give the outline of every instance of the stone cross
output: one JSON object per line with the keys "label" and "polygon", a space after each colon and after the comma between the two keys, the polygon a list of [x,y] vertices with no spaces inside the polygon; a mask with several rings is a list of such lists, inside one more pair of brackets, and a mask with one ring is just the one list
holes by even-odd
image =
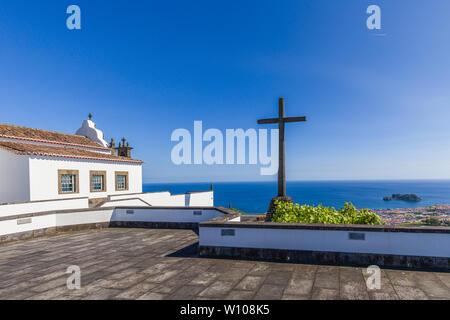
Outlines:
{"label": "stone cross", "polygon": [[285,165],[285,123],[294,122],[302,122],[306,121],[306,117],[303,116],[299,117],[285,117],[285,112],[284,99],[279,97],[279,113],[278,118],[262,119],[257,121],[258,124],[273,124],[277,123],[279,130],[279,150],[278,185],[278,196],[272,199],[268,212],[266,220],[269,219],[274,212],[274,206],[273,201],[278,200],[293,202],[291,198],[286,196],[286,188]]}

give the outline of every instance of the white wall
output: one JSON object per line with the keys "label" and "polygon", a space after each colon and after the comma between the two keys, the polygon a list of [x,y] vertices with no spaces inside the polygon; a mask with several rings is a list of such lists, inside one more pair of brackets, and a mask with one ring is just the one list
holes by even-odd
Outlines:
{"label": "white wall", "polygon": [[[197,223],[212,219],[223,215],[223,213],[217,210],[211,209],[212,210],[188,209],[163,209],[131,208],[133,209],[116,208],[112,216],[111,221],[128,221],[151,222],[174,222]],[[194,211],[199,212],[200,210],[202,215],[194,214]],[[134,211],[131,214],[126,212],[131,212],[130,210]]]}
{"label": "white wall", "polygon": [[[91,210],[60,213],[52,213],[45,215],[7,220],[0,220],[0,235],[12,234],[22,232],[54,227],[106,222],[115,221],[157,222],[177,222],[192,223],[201,222],[223,215],[223,213],[217,210],[173,209],[162,209],[132,208],[128,209],[122,208],[101,210],[93,208]],[[194,215],[194,211],[202,211],[202,215]],[[27,220],[28,223],[21,224],[24,220]]]}
{"label": "white wall", "polygon": [[56,214],[55,220],[56,226],[66,226],[82,224],[99,223],[109,222],[113,213],[114,209],[106,210],[97,210],[93,209],[92,211],[86,211],[60,214]]}
{"label": "white wall", "polygon": [[[450,257],[450,235],[445,233],[389,232],[368,232],[346,231],[291,229],[259,228],[213,228],[199,226],[199,242],[200,246],[255,248],[301,250],[333,252],[365,253],[420,256],[443,257]],[[349,232],[365,233],[365,240],[349,240]],[[221,236],[221,229],[235,229],[235,236]]]}
{"label": "white wall", "polygon": [[129,198],[139,198],[153,206],[185,206],[185,195],[176,195],[172,196],[167,190],[162,192],[153,192],[136,194],[120,195],[113,195],[109,196],[109,200],[123,200]]}
{"label": "white wall", "polygon": [[189,193],[189,206],[213,206],[214,204],[214,199],[213,195],[214,195],[213,191],[208,191],[204,192],[201,192]]}
{"label": "white wall", "polygon": [[137,194],[121,195],[112,195],[108,198],[111,200],[115,200],[131,198],[139,198],[153,206],[206,206],[204,207],[214,206],[213,199],[213,191],[209,191],[196,193],[180,194],[172,195],[167,191],[162,192],[154,192]]}
{"label": "white wall", "polygon": [[88,208],[89,206],[87,197],[83,198],[77,198],[61,200],[57,200],[43,201],[33,202],[17,203],[0,205],[0,217],[4,217],[14,215],[24,214],[58,210],[77,209]]}
{"label": "white wall", "polygon": [[17,155],[11,152],[1,149],[0,150],[0,203],[11,202],[30,201],[29,176],[29,167],[28,156],[22,155]]}
{"label": "white wall", "polygon": [[[0,235],[4,235],[9,234],[24,232],[41,229],[55,227],[56,225],[56,221],[55,214],[46,215],[28,218],[7,220],[3,221],[0,221]],[[30,219],[31,223],[21,224],[17,222],[25,219]]]}
{"label": "white wall", "polygon": [[[57,199],[79,197],[100,198],[113,194],[136,193],[142,192],[142,164],[110,162],[111,161],[99,161],[75,159],[69,159],[32,156],[30,160],[30,200],[34,200]],[[58,194],[58,169],[65,170],[79,170],[79,193],[63,194]],[[106,192],[90,192],[90,170],[99,171],[107,171],[107,187]],[[123,191],[115,191],[115,171],[129,171],[129,190]]]}
{"label": "white wall", "polygon": [[145,202],[142,200],[138,198],[128,198],[130,199],[117,200],[111,201],[107,201],[98,207],[106,207],[125,206],[130,206],[134,207],[136,206],[149,207],[149,205]]}
{"label": "white wall", "polygon": [[[0,221],[0,235],[12,234],[17,233],[49,228],[82,224],[97,223],[109,222],[113,213],[113,209],[109,210],[96,210],[95,209],[88,211],[57,214],[53,214],[8,220]],[[21,224],[25,219],[28,223]]]}

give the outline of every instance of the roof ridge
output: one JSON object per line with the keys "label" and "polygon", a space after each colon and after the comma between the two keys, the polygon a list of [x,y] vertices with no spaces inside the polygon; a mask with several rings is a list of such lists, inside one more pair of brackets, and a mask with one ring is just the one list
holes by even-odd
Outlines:
{"label": "roof ridge", "polygon": [[[36,141],[67,145],[75,145],[89,148],[106,149],[110,149],[91,140],[86,136],[68,133],[22,126],[12,124],[4,123],[0,123],[0,137],[3,137],[15,139]],[[24,130],[21,132],[18,130]]]}
{"label": "roof ridge", "polygon": [[[62,132],[55,131],[43,129],[22,126],[5,123],[0,123],[0,125],[4,125],[21,128],[26,129],[30,129],[42,131],[52,133],[61,134],[78,137],[82,137],[87,139],[90,141],[87,137],[81,135],[73,134]],[[49,141],[51,141],[50,139]]]}
{"label": "roof ridge", "polygon": [[84,159],[89,159],[109,161],[129,162],[136,163],[143,163],[142,160],[119,156],[111,154],[107,154],[91,151],[81,149],[68,146],[60,147],[62,146],[40,146],[31,144],[15,142],[3,141],[0,140],[0,148],[19,154],[32,155],[56,157],[66,157]]}

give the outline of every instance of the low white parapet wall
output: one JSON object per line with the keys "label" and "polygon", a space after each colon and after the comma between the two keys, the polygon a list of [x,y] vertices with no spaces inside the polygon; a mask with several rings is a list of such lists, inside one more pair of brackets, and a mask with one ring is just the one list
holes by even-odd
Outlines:
{"label": "low white parapet wall", "polygon": [[8,203],[0,204],[0,217],[4,217],[21,214],[35,213],[38,212],[59,210],[74,209],[82,209],[89,208],[88,197],[77,197],[79,198],[59,199],[52,200],[32,201],[24,202]]}
{"label": "low white parapet wall", "polygon": [[105,210],[99,209],[94,209],[83,211],[82,210],[74,212],[65,212],[61,214],[55,213],[55,226],[58,227],[72,226],[81,225],[98,224],[109,223],[114,213],[115,208],[106,208]]}
{"label": "low white parapet wall", "polygon": [[229,213],[228,209],[217,207],[151,207],[127,206],[125,207],[113,207],[48,211],[0,217],[0,242],[4,242],[12,240],[32,237],[36,235],[62,230],[115,226],[156,227],[196,227],[198,223],[207,220]]}
{"label": "low white parapet wall", "polygon": [[108,200],[98,206],[99,207],[123,206],[131,206],[135,207],[136,206],[144,207],[148,207],[152,206],[148,203],[139,198],[125,198],[127,199]]}
{"label": "low white parapet wall", "polygon": [[[420,257],[442,267],[450,267],[450,227],[417,227],[395,226],[299,224],[293,223],[238,222],[237,216],[229,215],[204,222],[199,225],[199,249],[201,254],[205,256],[225,256],[255,258],[260,257],[304,260],[304,262],[314,262],[314,260],[322,260],[329,263],[357,260],[375,261],[379,264],[390,265],[390,260],[398,260],[404,258],[409,261],[407,257]],[[398,264],[393,261],[392,265]]]}
{"label": "low white parapet wall", "polygon": [[223,215],[224,213],[214,208],[209,208],[199,207],[198,209],[188,208],[160,208],[156,207],[148,208],[129,208],[131,207],[122,208],[118,207],[114,211],[111,221],[121,221],[125,222],[130,221],[137,222],[135,221],[150,222],[165,222],[188,223],[198,223],[218,217]]}
{"label": "low white parapet wall", "polygon": [[135,193],[116,195],[110,195],[108,198],[109,201],[123,200],[131,198],[138,198],[152,206],[173,206],[175,207],[186,206],[193,207],[191,206],[213,207],[214,203],[213,191],[209,191],[189,192],[185,194],[176,194],[172,195],[169,191],[164,191],[160,192]]}
{"label": "low white parapet wall", "polygon": [[193,192],[188,192],[187,195],[189,199],[188,202],[190,207],[195,206],[214,206],[214,192],[212,191],[198,191]]}
{"label": "low white parapet wall", "polygon": [[114,211],[113,207],[106,210],[93,209],[85,210],[77,210],[73,212],[70,210],[55,212],[44,212],[33,214],[24,214],[17,216],[12,216],[0,219],[0,237],[3,236],[15,234],[21,234],[39,230],[56,231],[56,227],[62,227],[91,224],[103,224],[109,222]]}

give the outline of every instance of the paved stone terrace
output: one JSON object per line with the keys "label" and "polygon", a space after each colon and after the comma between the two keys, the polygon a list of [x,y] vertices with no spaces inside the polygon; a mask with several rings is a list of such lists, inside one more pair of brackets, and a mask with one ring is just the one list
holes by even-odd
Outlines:
{"label": "paved stone terrace", "polygon": [[[59,234],[0,245],[0,299],[450,299],[450,273],[425,272],[382,269],[382,285],[380,290],[368,290],[365,284],[365,274],[364,268],[311,265],[200,258],[196,255],[197,234],[189,230],[145,229],[128,229],[112,228]],[[68,290],[66,286],[67,277],[66,270],[69,265],[78,265],[81,269],[81,290]]]}

